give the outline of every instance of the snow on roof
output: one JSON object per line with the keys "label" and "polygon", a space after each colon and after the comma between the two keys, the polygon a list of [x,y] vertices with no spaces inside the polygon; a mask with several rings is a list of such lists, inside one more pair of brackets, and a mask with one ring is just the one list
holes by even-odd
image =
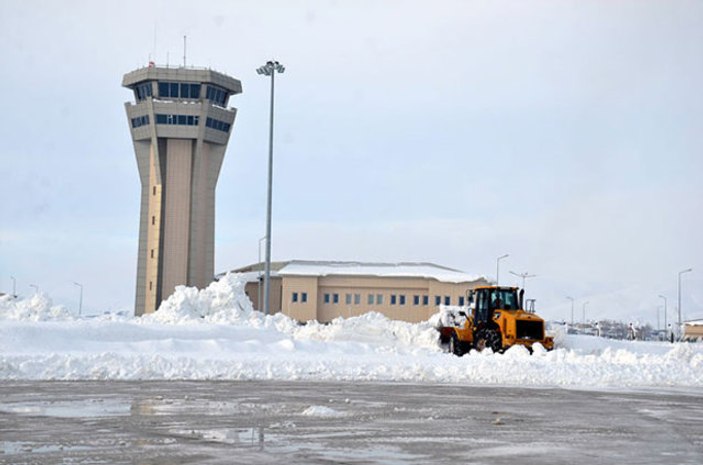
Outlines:
{"label": "snow on roof", "polygon": [[374,263],[352,262],[320,261],[291,261],[278,272],[280,276],[359,276],[390,277],[426,278],[448,283],[461,283],[478,281],[486,278],[482,276],[469,274],[453,269],[429,263]]}

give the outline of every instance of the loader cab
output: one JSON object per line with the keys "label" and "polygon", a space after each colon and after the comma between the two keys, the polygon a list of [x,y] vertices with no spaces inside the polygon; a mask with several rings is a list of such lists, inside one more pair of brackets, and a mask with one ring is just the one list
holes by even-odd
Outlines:
{"label": "loader cab", "polygon": [[476,325],[483,325],[492,323],[495,312],[503,310],[518,310],[522,308],[522,303],[523,291],[512,287],[505,287],[492,286],[477,288],[469,292],[468,300],[469,304],[472,309],[472,315]]}

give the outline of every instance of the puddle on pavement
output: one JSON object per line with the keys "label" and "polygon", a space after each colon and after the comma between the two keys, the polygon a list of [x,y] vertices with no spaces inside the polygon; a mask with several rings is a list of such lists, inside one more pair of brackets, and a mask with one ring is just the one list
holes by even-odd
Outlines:
{"label": "puddle on pavement", "polygon": [[110,400],[82,400],[79,401],[37,402],[5,404],[0,404],[0,413],[8,413],[20,415],[37,416],[45,416],[63,418],[93,418],[113,416],[122,416],[130,414],[130,403],[124,401]]}
{"label": "puddle on pavement", "polygon": [[34,453],[45,453],[62,452],[83,451],[92,449],[88,446],[72,446],[57,444],[40,444],[29,442],[7,441],[0,441],[0,454],[11,455]]}

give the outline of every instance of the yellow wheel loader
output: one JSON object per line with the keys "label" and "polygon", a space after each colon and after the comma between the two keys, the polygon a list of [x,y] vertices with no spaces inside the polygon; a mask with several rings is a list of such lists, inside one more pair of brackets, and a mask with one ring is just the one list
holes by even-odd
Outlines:
{"label": "yellow wheel loader", "polygon": [[437,329],[440,333],[440,342],[448,346],[451,353],[461,356],[472,349],[481,351],[486,348],[491,348],[493,352],[500,352],[516,344],[522,345],[532,350],[532,344],[539,343],[548,351],[554,348],[553,338],[545,336],[545,321],[532,310],[525,310],[523,304],[524,291],[514,287],[485,286],[470,290],[467,295],[468,309],[458,313],[459,318],[454,320],[453,324],[442,325]]}

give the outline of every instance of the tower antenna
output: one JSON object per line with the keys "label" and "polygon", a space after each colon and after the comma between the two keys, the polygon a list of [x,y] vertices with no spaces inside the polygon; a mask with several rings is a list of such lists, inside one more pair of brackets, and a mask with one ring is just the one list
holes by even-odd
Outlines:
{"label": "tower antenna", "polygon": [[154,25],[153,48],[152,51],[152,60],[149,61],[151,61],[156,62],[156,58],[157,38],[157,24],[155,20]]}
{"label": "tower antenna", "polygon": [[183,63],[184,69],[186,66],[186,45],[187,37],[185,34],[183,37]]}

